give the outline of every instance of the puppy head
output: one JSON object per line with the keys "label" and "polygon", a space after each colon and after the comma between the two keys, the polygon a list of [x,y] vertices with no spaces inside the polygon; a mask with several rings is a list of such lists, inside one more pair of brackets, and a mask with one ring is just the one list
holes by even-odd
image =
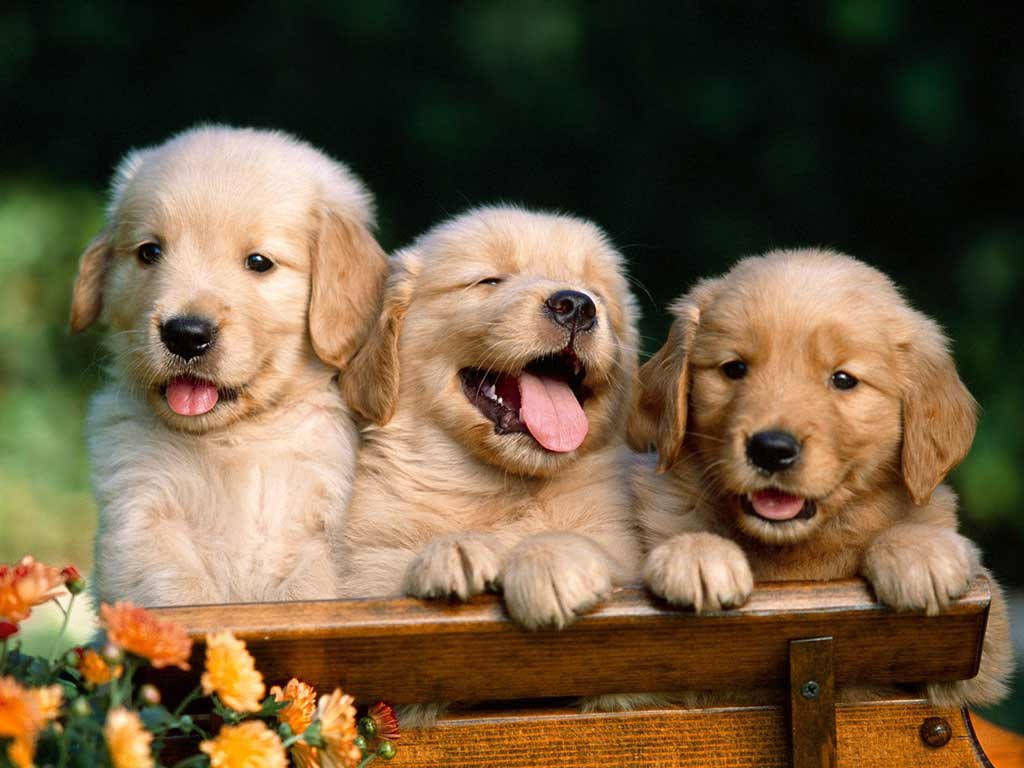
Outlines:
{"label": "puppy head", "polygon": [[933,321],[910,308],[884,274],[847,256],[814,250],[775,252],[741,261],[726,276],[702,282],[672,307],[676,318],[667,343],[640,371],[641,393],[632,424],[633,442],[656,441],[663,470],[688,452],[704,471],[704,480],[726,500],[722,510],[742,532],[768,543],[788,543],[808,538],[857,498],[891,483],[903,482],[915,504],[924,504],[945,474],[967,454],[975,429],[975,404],[957,375],[944,335]]}
{"label": "puppy head", "polygon": [[357,358],[343,384],[349,403],[373,422],[385,424],[397,410],[437,424],[475,456],[517,474],[544,476],[622,434],[636,371],[636,310],[623,273],[622,259],[595,225],[567,216],[533,213],[508,206],[474,210],[437,227],[395,258],[379,328]]}
{"label": "puppy head", "polygon": [[320,360],[340,369],[345,366],[370,326],[386,271],[386,258],[371,235],[371,197],[359,181],[342,166],[309,146],[282,133],[203,126],[178,135],[160,146],[130,153],[121,163],[113,179],[107,227],[85,250],[74,290],[70,328],[77,333],[101,318],[110,325],[115,374],[121,383],[143,394],[156,414],[170,427],[201,433],[259,412],[282,398],[299,373]]}

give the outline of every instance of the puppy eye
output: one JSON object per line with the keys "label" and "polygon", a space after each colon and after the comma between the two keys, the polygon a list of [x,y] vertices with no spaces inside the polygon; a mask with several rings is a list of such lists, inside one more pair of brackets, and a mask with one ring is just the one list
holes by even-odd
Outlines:
{"label": "puppy eye", "polygon": [[476,285],[497,285],[503,282],[503,278],[499,277],[489,277],[484,279],[477,281]]}
{"label": "puppy eye", "polygon": [[159,261],[162,255],[162,251],[159,245],[150,242],[142,244],[138,249],[137,256],[140,262],[147,265],[152,265]]}
{"label": "puppy eye", "polygon": [[738,380],[744,378],[748,370],[746,363],[741,360],[733,360],[722,364],[721,369],[729,379]]}
{"label": "puppy eye", "polygon": [[841,390],[848,390],[856,387],[859,382],[857,378],[846,372],[841,370],[834,373],[831,378],[831,381],[834,387]]}
{"label": "puppy eye", "polygon": [[253,253],[246,256],[245,265],[247,269],[257,272],[266,272],[274,266],[273,261],[267,257],[257,253]]}

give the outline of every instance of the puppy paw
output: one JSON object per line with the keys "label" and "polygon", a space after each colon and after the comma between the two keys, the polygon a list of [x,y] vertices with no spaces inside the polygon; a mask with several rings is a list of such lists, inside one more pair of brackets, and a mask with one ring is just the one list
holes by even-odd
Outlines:
{"label": "puppy paw", "polygon": [[879,601],[897,610],[924,611],[930,615],[937,613],[967,592],[972,577],[978,568],[978,556],[976,548],[969,540],[952,530],[929,525],[900,525],[879,536],[867,549],[862,569],[863,575],[872,585]]}
{"label": "puppy paw", "polygon": [[584,536],[572,533],[555,532],[534,535],[524,540],[510,553],[501,579],[507,608],[513,619],[528,629],[547,627],[562,628],[597,603],[611,591],[614,563],[599,545]]}
{"label": "puppy paw", "polygon": [[753,576],[747,559],[741,548],[734,542],[711,533],[689,533],[675,536],[652,550],[644,566],[644,579],[651,591],[675,605],[694,608],[695,612],[712,611],[741,606],[748,599],[753,587]]}
{"label": "puppy paw", "polygon": [[463,600],[493,588],[499,575],[500,557],[487,536],[482,534],[458,534],[436,538],[408,565],[403,582],[404,594],[421,598],[443,598],[454,597]]}

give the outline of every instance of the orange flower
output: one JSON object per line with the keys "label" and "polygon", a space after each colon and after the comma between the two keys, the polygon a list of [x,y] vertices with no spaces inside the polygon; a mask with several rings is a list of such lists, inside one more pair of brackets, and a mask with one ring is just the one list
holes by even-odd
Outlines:
{"label": "orange flower", "polygon": [[32,692],[24,688],[11,677],[1,677],[0,682],[0,738],[12,740],[7,749],[9,760],[18,768],[31,768],[34,756],[36,738],[44,723],[37,698]]}
{"label": "orange flower", "polygon": [[292,677],[283,690],[280,686],[275,686],[270,689],[270,693],[278,702],[287,701],[288,705],[276,714],[279,721],[288,725],[294,734],[302,734],[312,722],[316,711],[316,700],[315,689],[311,686]]}
{"label": "orange flower", "polygon": [[90,648],[84,651],[78,664],[78,670],[87,684],[94,686],[99,686],[108,683],[113,679],[121,677],[124,668],[121,664],[112,667],[94,650]]}
{"label": "orange flower", "polygon": [[30,556],[26,556],[17,564],[12,566],[4,565],[0,566],[0,617],[12,622],[21,622],[30,615],[32,607],[39,605],[65,593],[64,577],[57,568],[38,563]]}
{"label": "orange flower", "polygon": [[182,626],[170,621],[160,621],[144,609],[128,603],[119,602],[114,605],[102,604],[101,609],[101,620],[107,631],[108,640],[123,650],[147,659],[156,668],[175,666],[183,670],[189,670],[188,660],[192,649],[192,641]]}
{"label": "orange flower", "polygon": [[215,739],[203,741],[200,745],[200,750],[210,756],[211,768],[286,768],[287,760],[284,748],[278,736],[262,720],[249,720],[237,726],[223,726]]}
{"label": "orange flower", "polygon": [[54,720],[58,717],[63,699],[63,688],[59,685],[53,685],[45,687],[30,689],[30,694],[34,699],[39,712],[41,719],[44,724]]}
{"label": "orange flower", "polygon": [[112,764],[116,768],[153,768],[154,762],[150,748],[153,736],[149,731],[145,730],[139,717],[136,713],[123,708],[119,708],[109,711],[104,728],[104,736]]}
{"label": "orange flower", "polygon": [[262,675],[255,668],[254,661],[246,649],[244,642],[240,641],[229,630],[216,634],[206,636],[207,645],[205,667],[205,671],[201,678],[201,683],[205,696],[215,692],[226,706],[238,712],[258,712],[261,708],[261,701],[265,692]]}
{"label": "orange flower", "polygon": [[381,701],[371,707],[368,712],[368,715],[374,723],[376,727],[376,736],[378,739],[395,742],[400,738],[399,726],[395,710],[385,702]]}
{"label": "orange flower", "polygon": [[321,761],[323,768],[355,768],[363,755],[354,742],[357,737],[356,714],[352,696],[345,694],[338,688],[332,694],[321,696],[318,708],[318,718],[321,724],[321,736],[326,746],[320,752]]}

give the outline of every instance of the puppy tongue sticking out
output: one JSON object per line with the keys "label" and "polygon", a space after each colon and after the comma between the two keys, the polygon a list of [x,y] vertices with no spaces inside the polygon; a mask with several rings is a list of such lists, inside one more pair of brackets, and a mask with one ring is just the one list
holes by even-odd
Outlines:
{"label": "puppy tongue sticking out", "polygon": [[176,377],[169,382],[166,389],[166,399],[171,410],[177,414],[185,416],[194,416],[204,414],[212,410],[217,403],[219,398],[217,387],[212,383],[190,377]]}
{"label": "puppy tongue sticking out", "polygon": [[805,498],[774,489],[766,489],[751,494],[750,499],[751,505],[759,516],[767,519],[780,521],[793,519],[802,512],[805,502]]}
{"label": "puppy tongue sticking out", "polygon": [[586,415],[568,383],[559,379],[535,375],[524,371],[519,377],[519,385],[521,401],[520,418],[531,434],[544,448],[556,452],[569,452],[578,448],[585,438],[589,427]]}

